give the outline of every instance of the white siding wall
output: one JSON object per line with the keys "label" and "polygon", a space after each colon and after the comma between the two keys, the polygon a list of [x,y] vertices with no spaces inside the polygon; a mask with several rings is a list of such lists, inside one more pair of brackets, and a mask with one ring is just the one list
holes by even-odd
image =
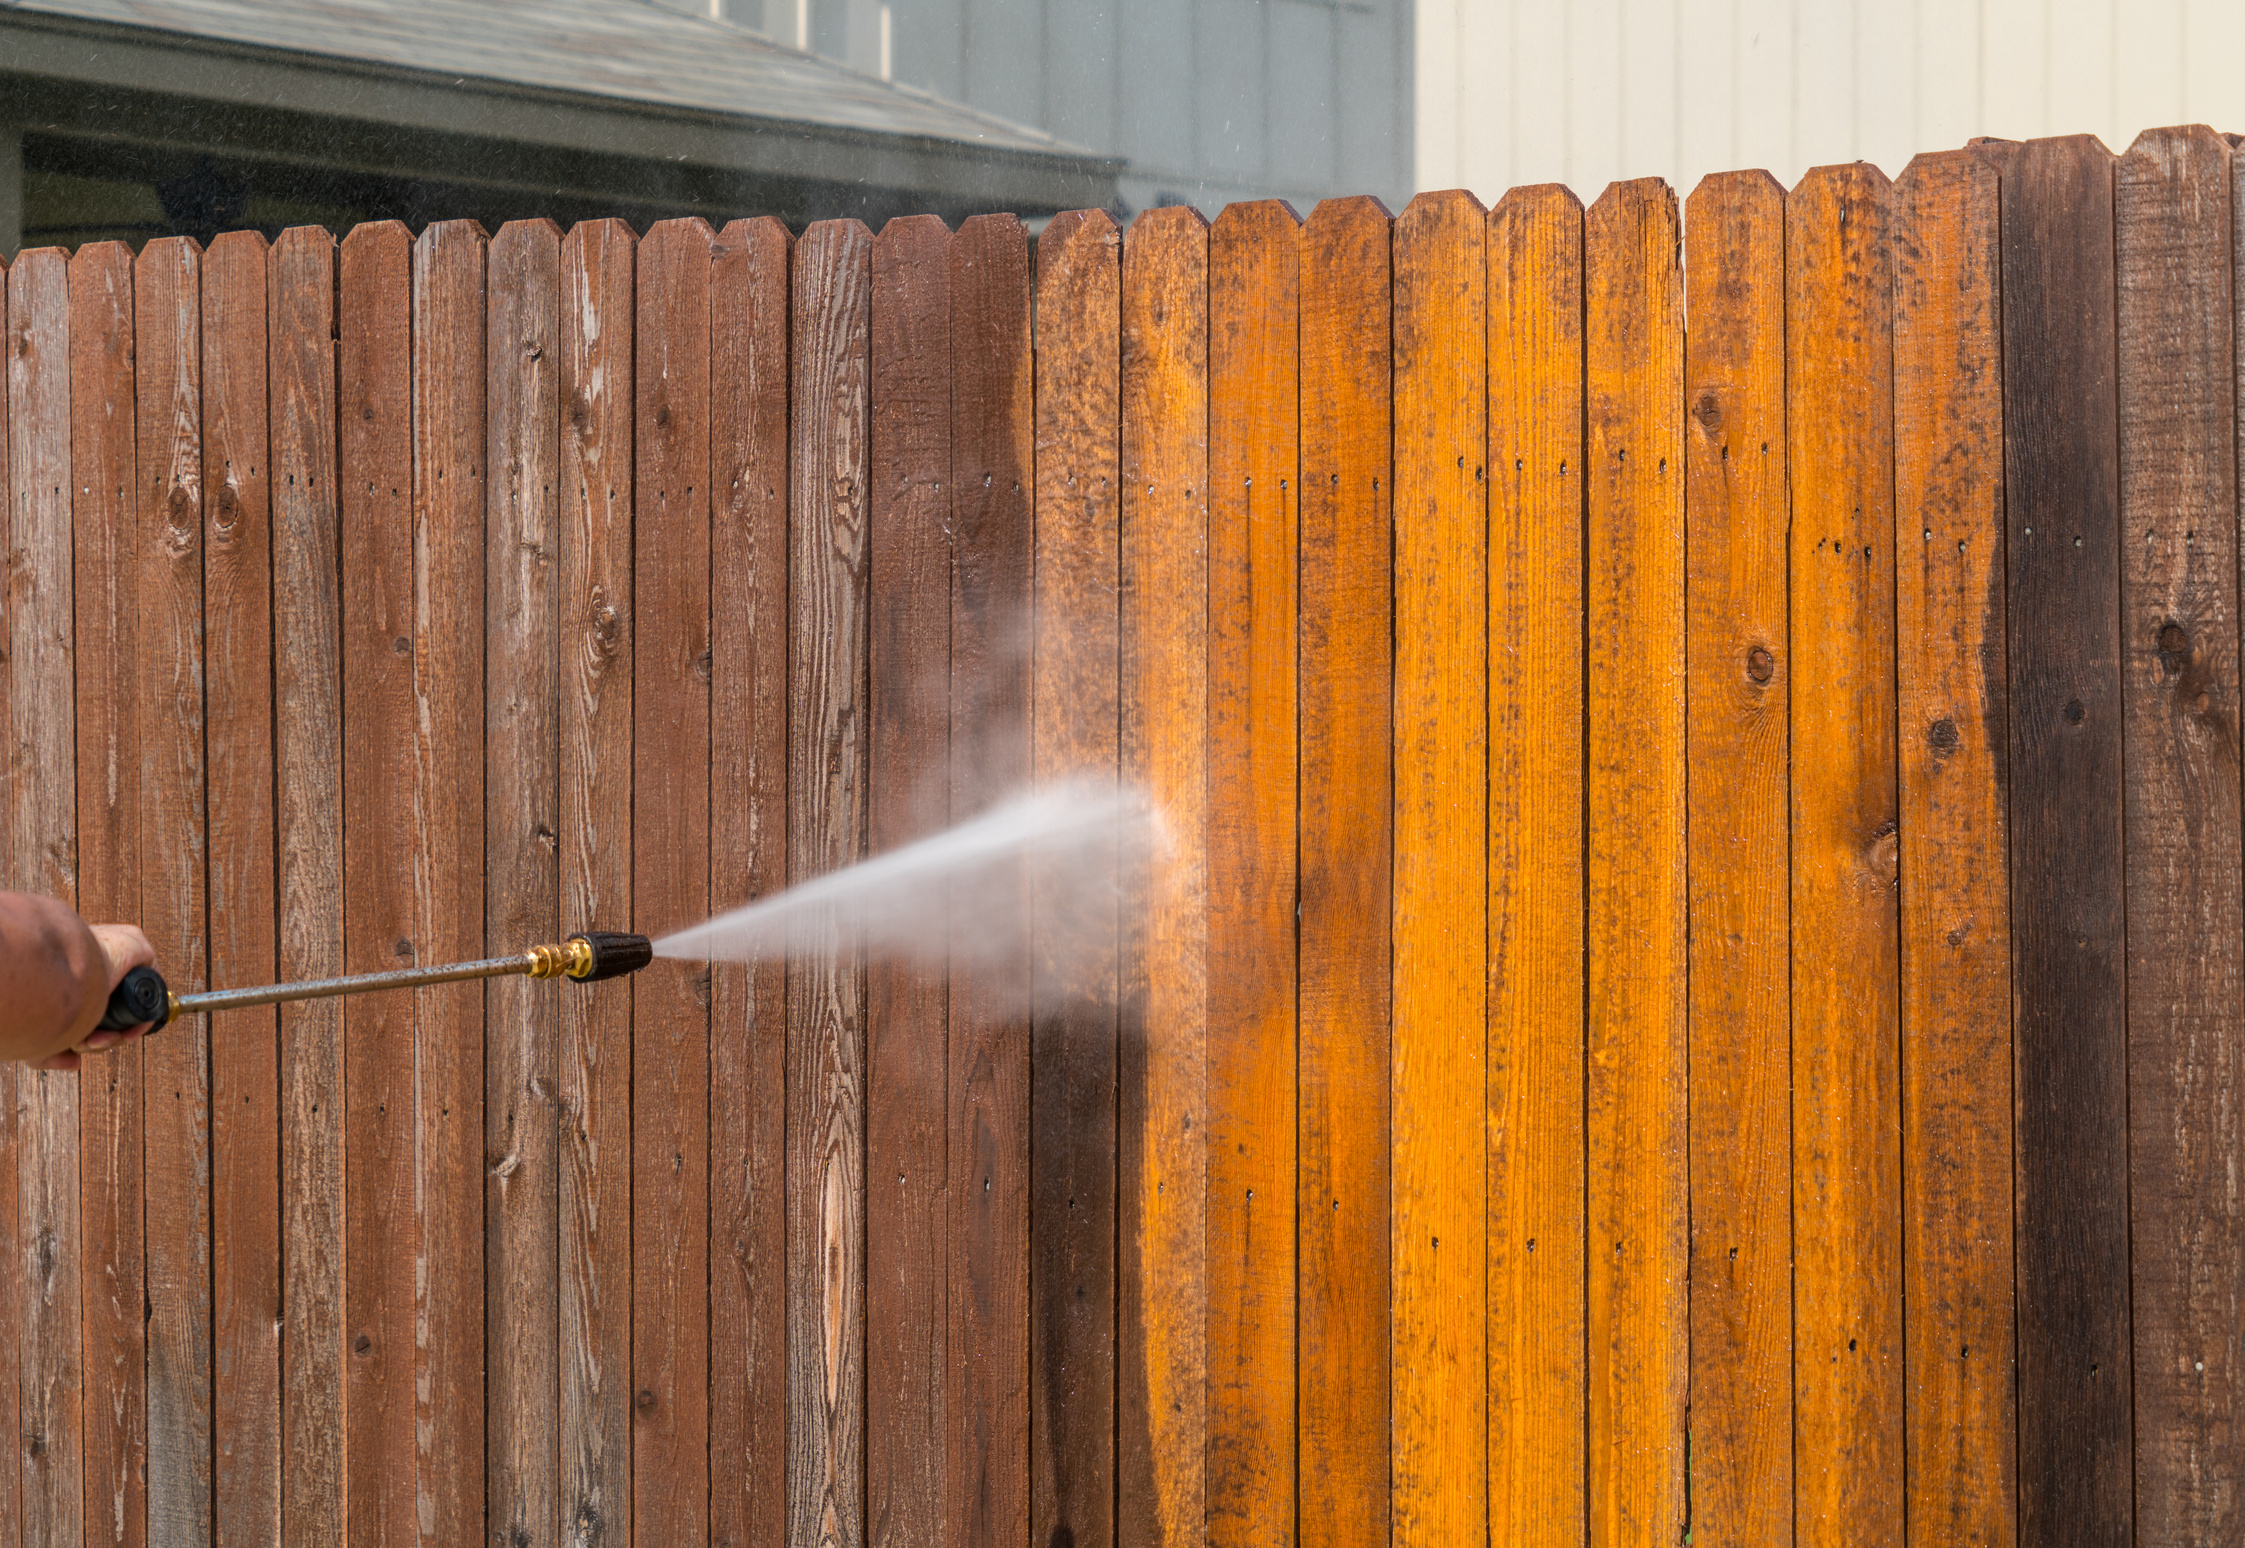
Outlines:
{"label": "white siding wall", "polygon": [[1421,190],[1463,186],[1490,200],[1516,184],[1565,181],[1587,200],[1616,178],[1661,175],[1685,193],[1708,171],[1763,166],[1789,185],[1811,166],[1865,159],[1896,175],[1915,152],[1958,147],[1977,134],[2017,138],[2090,131],[2119,152],[2144,128],[2194,121],[2245,132],[2245,0],[1439,0],[1417,0],[1415,183]]}

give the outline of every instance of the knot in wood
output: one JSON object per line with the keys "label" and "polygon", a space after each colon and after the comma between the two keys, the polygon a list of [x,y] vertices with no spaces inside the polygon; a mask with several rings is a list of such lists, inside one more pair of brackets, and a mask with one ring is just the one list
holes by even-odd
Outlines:
{"label": "knot in wood", "polygon": [[1766,646],[1758,644],[1750,648],[1745,659],[1748,676],[1757,684],[1767,684],[1774,676],[1774,656]]}
{"label": "knot in wood", "polygon": [[1928,738],[1930,744],[1937,754],[1945,755],[1956,751],[1960,744],[1960,736],[1955,722],[1947,717],[1934,722],[1929,729]]}

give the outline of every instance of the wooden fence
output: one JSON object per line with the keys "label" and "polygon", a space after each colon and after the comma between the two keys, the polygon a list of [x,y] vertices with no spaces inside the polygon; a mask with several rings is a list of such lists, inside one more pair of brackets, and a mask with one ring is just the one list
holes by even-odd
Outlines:
{"label": "wooden fence", "polygon": [[[1057,217],[1034,244],[1011,218],[811,226],[438,225],[24,253],[6,274],[6,881],[145,925],[175,983],[224,985],[482,955],[592,924],[662,931],[937,825],[1032,777],[1110,770],[1158,793],[1172,834],[1105,984],[1044,973],[1033,921],[949,980],[832,953],[578,989],[516,981],[185,1023],[71,1077],[0,1071],[0,1244],[16,1267],[0,1317],[0,1542],[876,1545],[2088,1543],[2236,1541],[2245,1530],[2245,919],[2240,916],[2238,392],[2245,156],[2203,129],[2154,132],[2118,160],[2087,138],[2001,145],[1807,176],[1615,185],[1587,211],[1558,187],[1318,207]],[[1037,978],[1028,1018],[1006,998],[1006,960]]]}

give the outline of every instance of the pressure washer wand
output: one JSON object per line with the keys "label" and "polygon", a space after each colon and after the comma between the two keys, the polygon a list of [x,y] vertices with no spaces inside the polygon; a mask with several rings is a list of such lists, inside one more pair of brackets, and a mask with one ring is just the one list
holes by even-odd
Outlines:
{"label": "pressure washer wand", "polygon": [[594,982],[635,972],[653,960],[649,937],[622,932],[586,931],[558,944],[538,945],[514,955],[455,964],[402,969],[292,983],[174,995],[155,968],[136,967],[115,987],[98,1030],[122,1030],[148,1022],[157,1030],[184,1014],[234,1009],[392,989],[410,988],[515,975]]}

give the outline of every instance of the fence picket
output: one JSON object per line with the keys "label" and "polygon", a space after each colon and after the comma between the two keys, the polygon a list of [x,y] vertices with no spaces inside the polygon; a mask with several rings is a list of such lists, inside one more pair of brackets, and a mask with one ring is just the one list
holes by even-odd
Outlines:
{"label": "fence picket", "polygon": [[[1028,1331],[1030,1052],[1025,996],[1030,980],[1029,871],[1018,861],[1004,872],[1014,904],[997,903],[973,926],[980,937],[974,957],[952,967],[949,1002],[949,1323],[945,1422],[949,1440],[948,1541],[1020,1548],[1028,1546]],[[1029,633],[1032,574],[1034,461],[1029,255],[1026,231],[1011,215],[986,215],[964,221],[949,249],[953,550],[949,581],[949,818],[960,821],[1026,784],[1030,770]]]}
{"label": "fence picket", "polygon": [[[486,866],[482,950],[494,956],[560,937],[557,561],[561,232],[551,221],[522,221],[503,226],[489,249],[487,509],[482,513],[486,640],[482,694],[486,792],[481,819]],[[484,1155],[487,1494],[491,1533],[500,1540],[558,1540],[561,1529],[559,1463],[559,1147],[557,998],[546,984],[508,977],[485,987]]]}
{"label": "fence picket", "polygon": [[[133,254],[113,241],[82,247],[69,263],[71,460],[77,478],[71,515],[77,754],[77,906],[95,921],[134,919],[141,903],[143,718],[134,712],[143,617],[138,598]],[[78,1082],[84,1310],[84,1540],[124,1544],[146,1542],[147,1299],[143,1181],[143,1045],[133,1042],[82,1068]]]}
{"label": "fence picket", "polygon": [[1976,1542],[2007,1548],[2017,1537],[2013,1268],[2011,962],[2005,761],[2008,745],[2003,597],[2002,371],[1998,290],[1997,173],[1969,151],[1919,158],[1897,183],[1894,198],[1895,549],[1901,863],[1903,1288],[1905,1322],[1907,1517],[1911,1543]]}
{"label": "fence picket", "polygon": [[[272,982],[277,934],[272,541],[267,277],[271,251],[261,233],[237,232],[218,236],[204,260],[202,299],[202,445],[197,449],[204,500],[201,591],[204,630],[209,983]],[[273,1009],[236,1012],[209,1046],[213,1419],[213,1536],[222,1542],[278,1541],[281,1527],[282,1174],[278,1021]]]}
{"label": "fence picket", "polygon": [[2228,1182],[2245,1134],[2245,904],[2240,895],[2238,560],[2230,145],[2205,128],[2146,131],[2114,168],[2120,435],[2121,631],[2128,954],[2126,967],[2136,1529],[2143,1542],[2235,1540],[2245,1529],[2245,1332],[2238,1324],[2239,1287],[2245,1284],[2245,1204]]}
{"label": "fence picket", "polygon": [[1203,1540],[1206,1519],[1205,1192],[1206,1035],[1207,719],[1208,230],[1197,211],[1173,207],[1136,218],[1124,244],[1122,276],[1121,736],[1124,777],[1141,785],[1165,819],[1164,840],[1148,861],[1144,895],[1126,924],[1119,1076],[1117,1539],[1120,1548],[1177,1548]]}
{"label": "fence picket", "polygon": [[1791,530],[1792,916],[1795,1508],[1798,1531],[1815,1540],[1842,1534],[1891,1543],[1903,1535],[1903,1412],[1896,785],[1891,314],[1888,181],[1876,168],[1860,163],[1811,172],[1787,199],[1787,380],[1805,401],[1788,419],[1793,497]]}
{"label": "fence picket", "polygon": [[2087,136],[1979,147],[2001,174],[2007,612],[2015,1094],[2020,1540],[2036,1544],[2061,1536],[2126,1542],[2133,1517],[2126,1072],[2117,406],[2115,396],[2112,156]]}
{"label": "fence picket", "polygon": [[[855,220],[812,224],[797,243],[791,297],[788,824],[788,880],[800,881],[863,858],[867,836],[868,567],[870,234]],[[787,980],[788,1541],[857,1548],[866,1541],[865,1282],[866,1090],[865,979],[861,960],[830,914],[806,927]]]}
{"label": "fence picket", "polygon": [[[202,296],[205,262],[194,242],[178,237],[148,244],[134,265],[137,509],[128,528],[130,595],[138,613],[129,710],[141,719],[139,885],[131,910],[172,975],[190,985],[207,981],[205,788]],[[143,1180],[145,1276],[147,1534],[151,1541],[188,1547],[213,1540],[210,1019],[196,1016],[176,1024],[144,1048]]]}
{"label": "fence picket", "polygon": [[1382,1548],[1389,1541],[1391,1212],[1390,1208],[1392,777],[1392,219],[1375,200],[1323,201],[1306,222],[1302,243],[1299,724],[1298,1363],[1298,1529],[1305,1548]]}
{"label": "fence picket", "polygon": [[1742,172],[1708,177],[1687,200],[1686,427],[1690,968],[1692,1521],[1695,1542],[1786,1545],[1794,1534],[1794,1298],[1788,932],[1789,696],[1794,673],[1787,607],[1788,452],[1785,349],[1788,257],[1784,193],[1766,173]]}
{"label": "fence picket", "polygon": [[[951,233],[939,216],[921,216],[890,221],[872,243],[870,376],[872,489],[869,512],[868,847],[877,854],[937,831],[948,824],[952,555],[954,524]],[[948,1234],[950,1091],[945,978],[921,961],[872,961],[866,968],[866,1232],[886,1248],[865,1286],[867,1508],[871,1548],[900,1548],[946,1540],[948,1340],[954,1279]]]}
{"label": "fence picket", "polygon": [[[7,1314],[0,1317],[0,1445],[14,1455],[22,1455],[22,1403],[25,1342],[21,1326],[25,1309],[18,1294],[0,1301]],[[9,408],[17,337],[11,323],[8,303],[9,265],[0,260],[0,372],[0,503],[0,540],[15,552],[10,516],[19,506],[18,489],[11,477],[12,428]],[[0,1180],[15,1180],[24,1131],[18,1104],[19,1089],[36,1078],[11,1061],[0,1068]],[[0,1185],[0,1264],[15,1265],[19,1288],[26,1259],[21,1256],[21,1197],[17,1187]],[[23,1528],[22,1468],[19,1464],[0,1480],[0,1544],[19,1545]],[[12,789],[16,741],[12,710],[20,691],[11,672],[0,672],[1,768],[7,768]],[[0,793],[0,885],[17,887],[13,834],[13,800]],[[15,610],[14,585],[0,586],[0,642],[14,648],[10,620]],[[9,1392],[17,1394],[13,1403],[4,1400]]]}
{"label": "fence picket", "polygon": [[1208,1136],[1208,1540],[1225,1546],[1292,1543],[1296,1491],[1295,1432],[1296,923],[1297,685],[1301,222],[1284,202],[1229,206],[1212,226],[1209,251],[1208,958],[1211,982],[1223,988],[1209,999]]}
{"label": "fence picket", "polygon": [[[635,491],[633,542],[632,928],[655,937],[708,916],[711,639],[710,344],[713,233],[697,218],[655,224],[637,248]],[[633,980],[631,1229],[632,1241],[633,1537],[651,1542],[700,1541],[708,1523],[708,1177],[709,973],[699,964],[663,967]]]}
{"label": "fence picket", "polygon": [[[712,475],[711,896],[722,908],[781,889],[786,880],[788,547],[789,235],[783,223],[771,217],[733,222],[720,234],[712,278]],[[786,1034],[785,963],[765,960],[751,966],[713,964],[710,1146],[711,1540],[761,1548],[785,1541],[786,1359],[784,1120]]]}
{"label": "fence picket", "polygon": [[1683,293],[1675,196],[1660,181],[1645,180],[1611,186],[1586,215],[1587,635],[1586,837],[1588,1542],[1594,1546],[1680,1540],[1685,1524],[1684,1441],[1687,1367],[1686,892],[1685,867]]}
{"label": "fence picket", "polygon": [[[565,416],[559,439],[559,843],[561,920],[565,930],[618,927],[632,918],[634,593],[635,238],[624,222],[608,220],[578,224],[562,242],[558,401]],[[559,1505],[563,1531],[589,1543],[629,1531],[632,1494],[632,983],[611,981],[563,993],[558,1010],[558,1099],[562,1116],[558,1183]]]}
{"label": "fence picket", "polygon": [[1489,233],[1489,808],[1489,1445],[1491,1542],[1579,1546],[1583,1539],[1584,1306],[1583,853],[1583,208],[1563,187],[1513,189],[1491,213]]}
{"label": "fence picket", "polygon": [[[351,436],[352,462],[339,465],[338,249],[322,228],[301,227],[282,232],[268,260],[272,496],[272,697],[275,877],[279,896],[273,971],[285,980],[333,976],[345,968],[344,709],[340,502],[346,487],[340,468],[365,476],[363,429]],[[349,1476],[345,1400],[363,1356],[345,1350],[357,1337],[345,1224],[349,1215],[343,1002],[326,998],[280,1008],[281,1324],[280,1443],[287,1464],[280,1483],[280,1541],[329,1548],[342,1542]]]}
{"label": "fence picket", "polygon": [[[1117,1005],[1114,908],[1086,896],[1068,870],[1040,869],[1032,856],[1033,1002],[1029,1243],[1031,1544],[1071,1541],[1079,1548],[1112,1548],[1115,1540]],[[1038,239],[1036,272],[1033,767],[1040,784],[1073,777],[1115,780],[1119,765],[1119,435],[1121,236],[1103,211],[1055,216]]]}

